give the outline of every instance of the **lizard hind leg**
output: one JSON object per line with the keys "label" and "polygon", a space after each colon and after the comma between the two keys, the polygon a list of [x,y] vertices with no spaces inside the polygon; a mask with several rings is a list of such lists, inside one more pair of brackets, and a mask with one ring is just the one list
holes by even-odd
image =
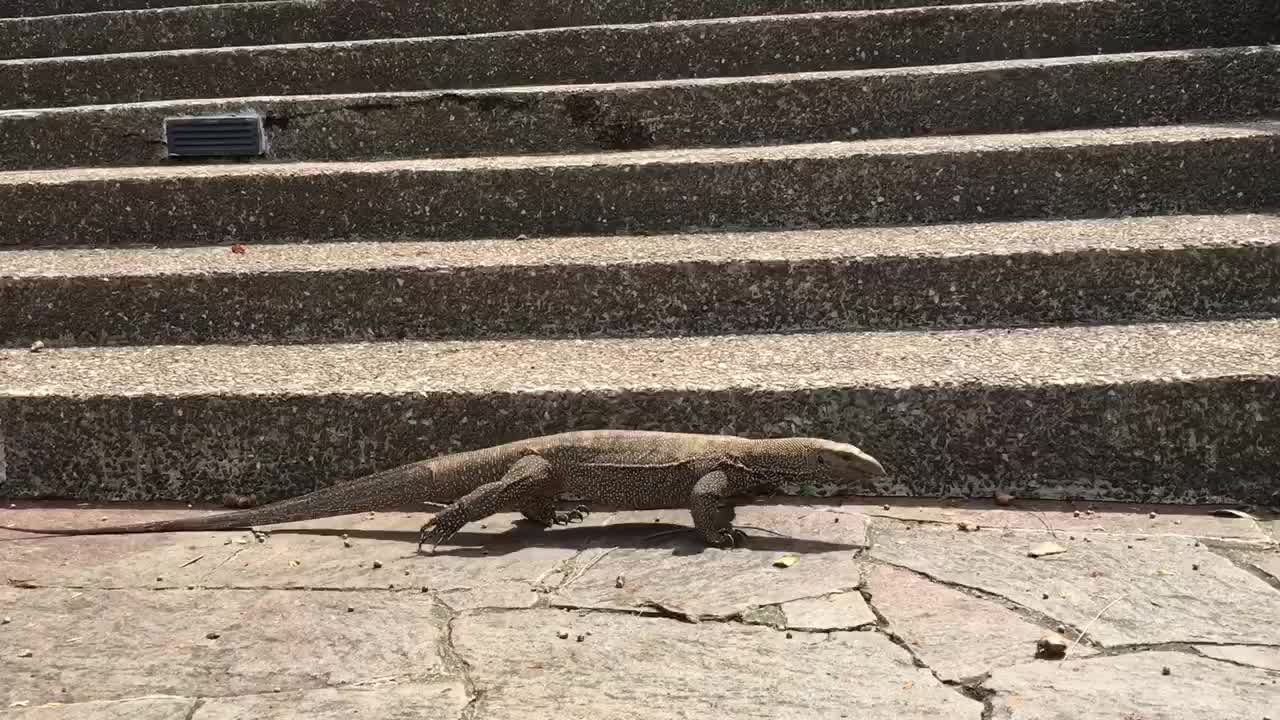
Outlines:
{"label": "lizard hind leg", "polygon": [[561,484],[546,459],[537,455],[527,455],[514,463],[499,480],[481,485],[457,500],[431,518],[420,530],[418,550],[430,543],[432,552],[467,524],[504,510],[540,508],[544,502],[550,504],[559,492]]}

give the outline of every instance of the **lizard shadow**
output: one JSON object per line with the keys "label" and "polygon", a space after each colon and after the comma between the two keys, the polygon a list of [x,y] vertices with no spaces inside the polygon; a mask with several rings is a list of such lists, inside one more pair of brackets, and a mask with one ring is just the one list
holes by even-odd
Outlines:
{"label": "lizard shadow", "polygon": [[[487,533],[464,529],[455,534],[446,546],[441,546],[432,555],[424,551],[420,557],[445,556],[490,557],[510,554],[531,547],[583,550],[590,547],[601,548],[654,549],[670,547],[674,556],[689,556],[719,549],[708,546],[697,537],[691,527],[667,523],[620,523],[608,525],[577,525],[549,528],[527,521],[516,521],[510,529],[497,533]],[[771,535],[756,530],[744,529],[749,538],[741,548],[746,550],[797,554],[856,551],[863,548],[858,544]],[[411,530],[377,529],[326,529],[301,528],[271,531],[273,535],[293,534],[330,536],[345,535],[352,538],[404,542],[417,546],[418,532]]]}

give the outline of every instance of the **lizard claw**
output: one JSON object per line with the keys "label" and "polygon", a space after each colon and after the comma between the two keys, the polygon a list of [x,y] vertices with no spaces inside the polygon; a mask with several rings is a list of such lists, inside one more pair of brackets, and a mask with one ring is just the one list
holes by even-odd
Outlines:
{"label": "lizard claw", "polygon": [[716,547],[725,548],[735,548],[746,545],[748,537],[742,530],[731,528],[718,529],[705,534],[704,536],[708,543]]}

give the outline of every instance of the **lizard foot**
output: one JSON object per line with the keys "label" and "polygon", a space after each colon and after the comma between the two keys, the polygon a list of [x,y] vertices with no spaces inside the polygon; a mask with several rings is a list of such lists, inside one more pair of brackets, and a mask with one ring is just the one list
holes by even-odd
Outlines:
{"label": "lizard foot", "polygon": [[746,545],[748,536],[740,530],[732,528],[723,528],[703,532],[704,540],[711,546],[723,548],[734,548]]}
{"label": "lizard foot", "polygon": [[581,522],[589,515],[589,509],[584,505],[580,505],[569,511],[555,511],[553,521],[554,524],[561,525],[567,525],[574,521]]}
{"label": "lizard foot", "polygon": [[437,546],[447,540],[465,525],[465,520],[459,520],[449,516],[449,512],[445,511],[432,518],[420,528],[418,548],[418,553],[422,552],[423,546],[429,543],[431,547],[428,554],[434,554]]}

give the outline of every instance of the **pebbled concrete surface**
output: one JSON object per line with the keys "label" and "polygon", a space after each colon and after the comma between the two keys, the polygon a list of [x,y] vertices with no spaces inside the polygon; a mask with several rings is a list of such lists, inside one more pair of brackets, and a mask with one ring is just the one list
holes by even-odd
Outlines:
{"label": "pebbled concrete surface", "polygon": [[0,253],[0,305],[10,309],[0,331],[0,345],[24,348],[39,340],[51,346],[497,338],[680,335],[830,330],[844,331],[1017,326],[1280,315],[1280,217],[1252,214],[941,225],[923,227],[454,242],[329,243],[252,246],[239,255],[224,247],[30,250]]}
{"label": "pebbled concrete surface", "polygon": [[[687,517],[649,518],[650,513],[595,514],[585,524],[545,531],[516,528],[502,515],[432,558],[412,553],[414,519],[399,513],[326,519],[273,528],[263,544],[237,532],[77,538],[22,538],[0,528],[0,571],[10,582],[0,593],[5,623],[0,625],[0,717],[27,720],[201,719],[372,716],[403,718],[526,717],[530,712],[575,718],[626,717],[643,701],[648,717],[684,717],[691,709],[743,717],[990,718],[1114,717],[1125,711],[1145,718],[1262,717],[1280,682],[1271,610],[1280,589],[1232,581],[1208,588],[1177,554],[1137,554],[1130,568],[1138,576],[1169,568],[1164,583],[1140,586],[1153,623],[1163,623],[1160,609],[1197,602],[1226,609],[1187,622],[1185,635],[1238,634],[1245,645],[1190,645],[1178,642],[1101,647],[1094,635],[1123,604],[1105,611],[1064,662],[1035,659],[1034,636],[1061,626],[1070,641],[1080,633],[1072,613],[1049,614],[1011,591],[1027,569],[1015,556],[1025,548],[1026,531],[946,532],[959,542],[913,545],[911,555],[922,564],[982,563],[987,571],[970,587],[896,568],[880,557],[906,527],[852,510],[879,506],[870,499],[839,504],[820,501],[748,507],[740,522],[768,527],[784,537],[752,531],[749,546],[733,550],[700,549],[681,535],[651,536],[690,526]],[[0,511],[0,523],[83,525],[202,512],[180,508],[53,507],[26,504]],[[607,609],[573,604],[567,598],[605,571],[663,599],[652,607]],[[1160,521],[1208,515],[1205,508],[1185,507],[1158,515],[1116,513],[1116,525],[1185,531],[1178,539],[1226,562],[1200,526]],[[521,607],[500,603],[516,548],[567,550],[560,562],[528,564],[520,583],[535,602]],[[378,576],[429,576],[448,561],[471,590],[379,586]],[[715,587],[726,588],[748,612],[690,618],[675,609],[715,605]],[[1001,507],[1014,528],[1071,513],[1071,506],[1046,506],[1042,512]],[[1058,562],[1053,569],[1062,584],[1085,588],[1096,580],[1079,564]],[[1229,553],[1264,554],[1276,548],[1271,540],[1237,541]],[[928,514],[932,505],[904,499],[894,506],[906,514]],[[215,565],[225,581],[205,583],[190,573]],[[974,556],[963,540],[979,537],[993,555]],[[845,578],[825,572],[837,562],[865,573]],[[783,552],[798,556],[789,569],[769,564]],[[1152,535],[1139,542],[1163,549],[1168,536]],[[1060,560],[1088,550],[1074,543]],[[352,585],[353,571],[372,580]]]}
{"label": "pebbled concrete surface", "polygon": [[1280,205],[1280,122],[1247,123],[884,140],[761,147],[575,155],[412,160],[375,163],[303,163],[45,171],[0,173],[0,203],[16,209],[0,229],[0,246],[134,245],[401,239],[457,239],[572,234],[628,234],[699,229],[768,229],[1176,213],[1246,212]]}
{"label": "pebbled concrete surface", "polygon": [[[174,49],[223,47],[465,34],[604,24],[639,23],[737,16],[956,4],[962,0],[753,0],[749,2],[722,0],[677,1],[673,0],[578,0],[572,3],[447,0],[424,6],[411,0],[278,0],[206,7],[183,1],[180,7],[0,20],[0,44],[4,57],[41,57]],[[124,10],[130,3],[140,6],[148,0],[107,0],[84,11]],[[64,12],[85,0],[62,0]],[[15,14],[15,10],[5,7],[0,13]],[[166,4],[152,0],[153,8]]]}
{"label": "pebbled concrete surface", "polygon": [[169,346],[0,352],[0,416],[5,419],[8,494],[103,499],[204,499],[235,491],[275,498],[440,453],[569,429],[609,427],[758,435],[813,435],[854,442],[883,460],[892,476],[863,491],[869,494],[988,497],[999,487],[1023,497],[1274,503],[1280,338],[1277,321],[1222,322],[963,332],[733,336],[705,338],[358,344],[323,346]]}
{"label": "pebbled concrete surface", "polygon": [[1108,53],[1266,44],[1280,39],[1280,25],[1271,0],[1020,0],[1008,3],[908,8],[883,11],[818,13],[494,33],[485,35],[149,52],[63,58],[0,61],[0,108],[30,108],[172,99],[371,92],[721,77]]}
{"label": "pebbled concrete surface", "polygon": [[0,170],[166,164],[162,121],[166,116],[251,111],[264,115],[269,148],[260,162],[382,159],[580,152],[820,141],[1242,120],[1280,114],[1280,46],[1043,58],[899,68],[632,83],[344,95],[270,96],[0,111]]}

